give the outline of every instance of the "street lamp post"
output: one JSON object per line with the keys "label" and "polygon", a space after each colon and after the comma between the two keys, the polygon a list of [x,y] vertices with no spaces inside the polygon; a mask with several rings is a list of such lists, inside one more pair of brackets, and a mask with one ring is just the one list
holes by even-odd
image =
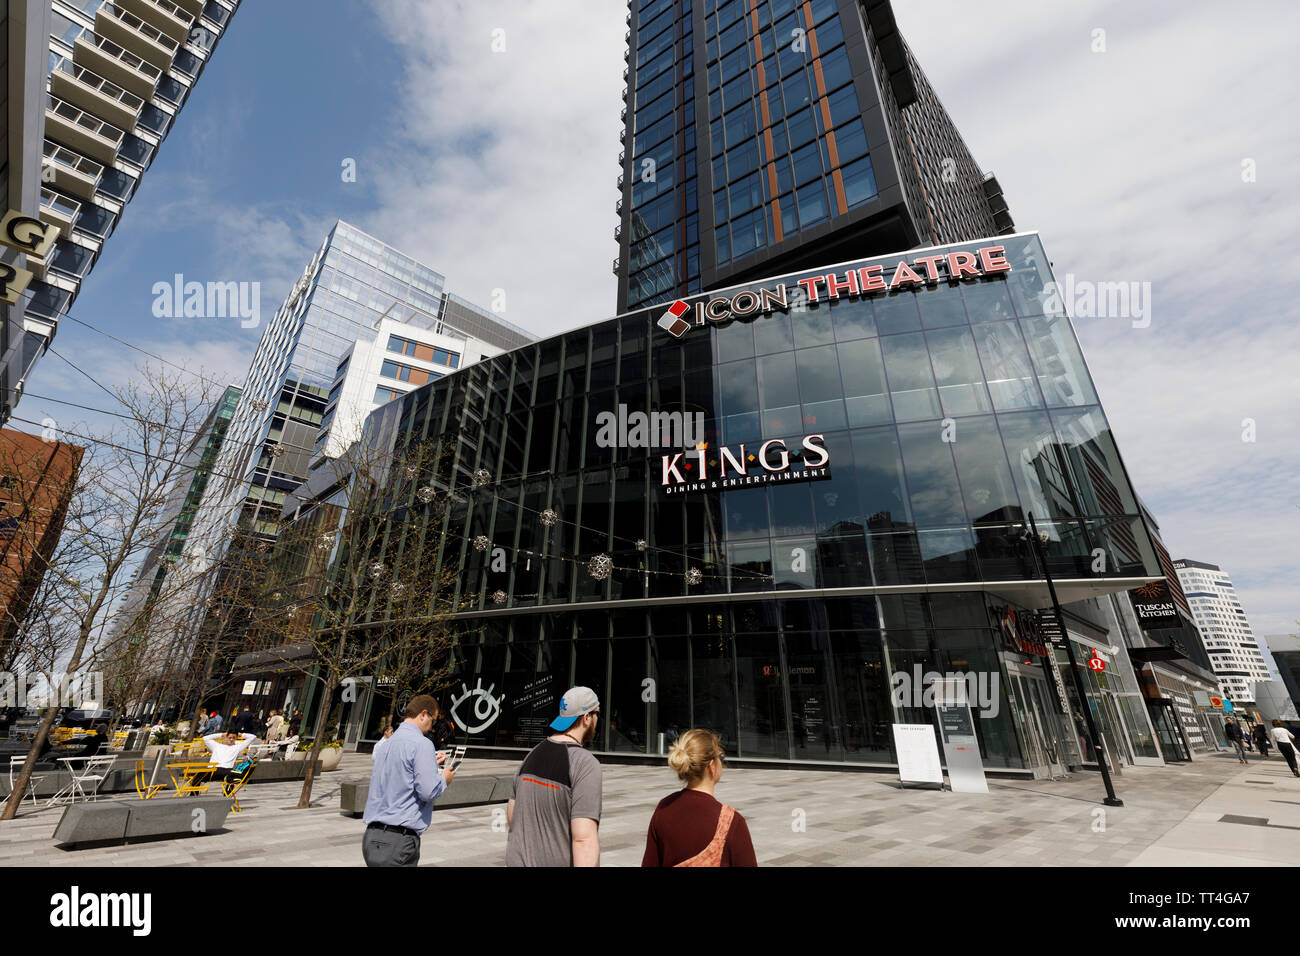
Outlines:
{"label": "street lamp post", "polygon": [[1122,800],[1116,796],[1098,731],[1088,701],[1087,693],[1080,674],[1072,640],[1069,636],[1048,565],[1047,558],[1031,512],[1027,516],[1030,528],[1035,556],[1042,569],[1062,638],[1065,644],[1071,672],[1088,732],[1094,748],[1107,795],[1103,801],[1106,806],[1119,807],[1124,805]]}

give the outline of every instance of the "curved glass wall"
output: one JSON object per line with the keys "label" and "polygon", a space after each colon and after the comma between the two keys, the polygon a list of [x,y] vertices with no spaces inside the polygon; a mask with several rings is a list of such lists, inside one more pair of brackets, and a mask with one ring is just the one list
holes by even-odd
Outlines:
{"label": "curved glass wall", "polygon": [[[1149,576],[1161,573],[1071,325],[1052,293],[1052,277],[1036,234],[926,250],[932,257],[1002,246],[1010,270],[869,295],[791,296],[787,309],[696,325],[693,300],[680,339],[661,327],[662,308],[632,313],[484,361],[410,394],[377,412],[370,432],[387,452],[428,437],[455,451],[438,484],[456,492],[444,534],[443,558],[460,566],[460,596],[476,607],[482,642],[464,647],[463,674],[504,695],[502,717],[475,739],[511,747],[531,744],[538,728],[511,709],[531,699],[520,689],[542,675],[557,695],[572,683],[590,683],[606,702],[600,749],[658,753],[680,729],[703,723],[724,734],[735,756],[890,763],[889,723],[929,719],[892,699],[889,677],[913,669],[1001,673],[998,584],[1042,577],[1020,531],[1029,512],[1047,536],[1048,561],[1057,579]],[[797,453],[808,435],[821,436],[828,462],[818,479],[665,493],[670,465],[716,478],[728,455],[748,455],[775,438]],[[977,721],[987,766],[1016,767],[1022,763],[1010,706]],[[637,415],[676,414],[684,432],[667,432],[671,447],[645,447],[655,427],[637,429]],[[915,252],[825,268],[838,276],[883,268],[884,279]],[[425,533],[415,498],[391,534]],[[726,290],[732,307],[747,309],[741,290],[773,290],[779,279]],[[591,572],[606,556],[608,574]]]}

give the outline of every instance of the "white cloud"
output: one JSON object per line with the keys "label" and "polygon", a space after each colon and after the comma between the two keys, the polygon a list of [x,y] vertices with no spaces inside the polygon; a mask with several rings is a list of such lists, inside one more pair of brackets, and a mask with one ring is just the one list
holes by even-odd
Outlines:
{"label": "white cloud", "polygon": [[449,290],[487,307],[497,289],[505,290],[505,318],[539,335],[601,320],[616,312],[616,286],[610,265],[617,252],[614,233],[626,8],[620,4],[562,0],[526,4],[420,3],[410,0],[375,0],[373,8],[400,51],[402,103],[392,111],[399,121],[392,137],[358,161],[358,180],[374,177],[379,210],[358,225],[447,275]]}

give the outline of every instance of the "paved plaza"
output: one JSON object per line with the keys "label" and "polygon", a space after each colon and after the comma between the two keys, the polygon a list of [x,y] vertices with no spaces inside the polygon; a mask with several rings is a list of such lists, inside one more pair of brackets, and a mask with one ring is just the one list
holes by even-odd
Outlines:
{"label": "paved plaza", "polygon": [[[978,795],[900,788],[895,776],[879,773],[734,768],[726,771],[717,796],[736,807],[748,820],[760,865],[1032,865],[1293,865],[1300,862],[1300,784],[1278,756],[1243,767],[1227,754],[1200,758],[1189,765],[1128,768],[1115,780],[1124,808],[1101,807],[1102,782],[1095,772],[1055,781],[990,780],[990,794]],[[17,820],[0,824],[0,865],[79,866],[159,865],[361,866],[362,822],[339,813],[339,787],[344,778],[369,775],[369,755],[347,754],[340,769],[318,780],[312,809],[295,811],[300,782],[249,785],[240,797],[246,811],[229,817],[225,829],[205,836],[72,851],[56,848],[52,835],[62,810],[25,811]],[[656,802],[679,786],[669,769],[614,765],[604,767],[604,818],[601,823],[602,866],[639,866],[649,819]],[[422,866],[500,866],[505,861],[504,805],[439,810],[423,839]],[[513,762],[469,760],[461,775],[513,773]]]}

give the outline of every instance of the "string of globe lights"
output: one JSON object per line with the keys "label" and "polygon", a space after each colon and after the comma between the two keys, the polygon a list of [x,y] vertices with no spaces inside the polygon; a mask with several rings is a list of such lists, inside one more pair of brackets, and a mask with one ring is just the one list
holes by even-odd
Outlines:
{"label": "string of globe lights", "polygon": [[[648,582],[649,576],[681,578],[688,586],[695,586],[707,581],[724,581],[738,577],[763,583],[774,581],[773,575],[733,568],[722,574],[707,574],[698,566],[689,566],[683,571],[666,571],[650,569],[642,563],[635,567],[618,565],[608,553],[598,553],[587,558],[544,553],[528,549],[494,543],[489,536],[481,534],[470,537],[448,531],[440,533],[443,538],[469,545],[478,553],[486,553],[495,549],[528,559],[530,566],[532,557],[560,561],[583,570],[595,581],[604,581],[617,571],[643,575]],[[490,488],[494,483],[490,471],[481,468],[472,473],[472,486],[475,491],[486,492],[492,498],[537,516],[540,523],[548,528],[564,525],[589,533],[631,543],[636,551],[643,553],[650,551],[688,561],[696,560],[685,554],[661,548],[651,548],[645,539],[632,539],[596,530],[562,518],[554,508],[534,509],[503,498]],[[430,485],[422,485],[415,492],[416,499],[425,504],[431,503],[440,493]],[[388,572],[387,564],[379,560],[368,565],[367,572],[376,582]],[[316,546],[322,550],[333,549],[336,535],[327,531],[320,536]],[[496,605],[504,605],[510,597],[505,591],[499,589],[486,596]],[[415,466],[406,466],[406,478],[414,478],[419,474]],[[517,598],[530,599],[541,595],[516,593]],[[392,588],[403,587],[402,582],[393,582]],[[446,497],[455,497],[455,492],[448,492]]]}

